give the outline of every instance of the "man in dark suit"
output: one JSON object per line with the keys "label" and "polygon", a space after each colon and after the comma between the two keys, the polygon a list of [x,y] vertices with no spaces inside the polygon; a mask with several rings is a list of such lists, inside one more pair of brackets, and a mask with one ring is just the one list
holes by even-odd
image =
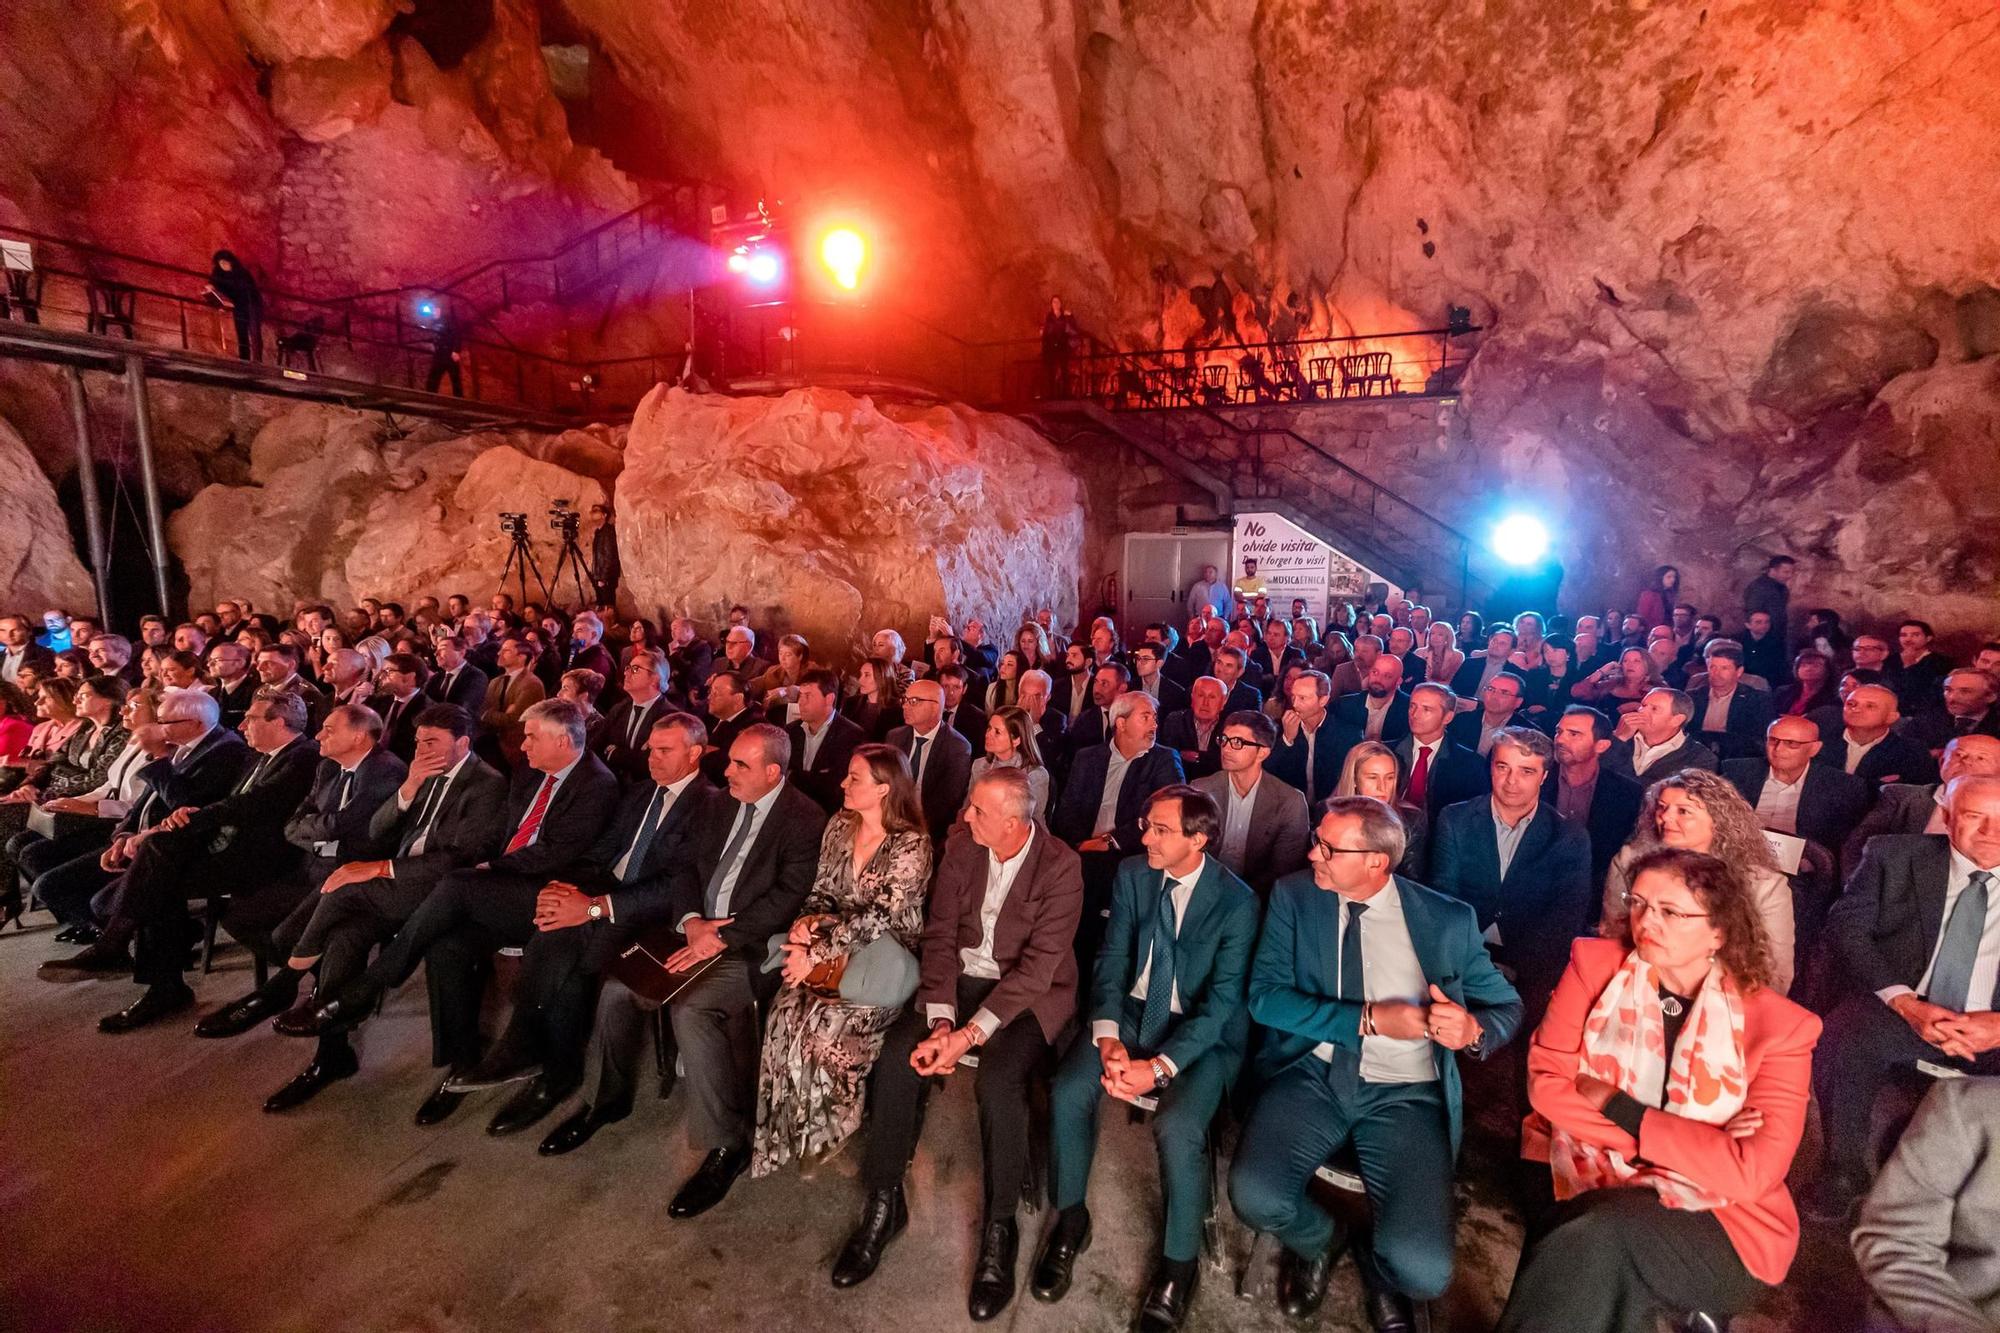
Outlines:
{"label": "man in dark suit", "polygon": [[1869,837],[1891,834],[1944,833],[1946,828],[1941,796],[1943,783],[1962,776],[2000,776],[2000,738],[1975,735],[1956,738],[1945,746],[1939,783],[1889,783],[1880,787],[1873,805],[1846,840],[1842,864],[1850,870],[1858,864]]}
{"label": "man in dark suit", "polygon": [[[1590,845],[1590,885],[1602,885],[1610,864],[1635,829],[1644,794],[1635,781],[1605,768],[1602,761],[1613,743],[1614,728],[1609,718],[1594,708],[1578,704],[1567,707],[1557,720],[1551,740],[1555,765],[1544,782],[1541,798],[1567,824],[1582,826]],[[1588,910],[1594,918],[1601,904],[1593,892]]]}
{"label": "man in dark suit", "polygon": [[733,624],[725,632],[722,639],[722,660],[714,663],[714,671],[733,671],[744,686],[771,670],[774,664],[756,655],[756,633],[746,624]]}
{"label": "man in dark suit", "polygon": [[1854,991],[1829,1016],[1812,1072],[1822,1110],[1830,1166],[1808,1203],[1809,1215],[1842,1218],[1871,1173],[1876,1102],[1885,1091],[1902,1093],[1907,1113],[1925,1082],[1917,1062],[1969,1075],[2000,1075],[2000,1003],[1993,958],[2000,949],[2000,916],[1991,909],[2000,876],[2000,777],[1956,778],[1946,791],[1947,835],[1884,836],[1871,839],[1842,896],[1834,903],[1826,927],[1839,975],[1850,980]]}
{"label": "man in dark suit", "polygon": [[1166,647],[1157,643],[1143,643],[1134,648],[1132,658],[1136,674],[1133,687],[1154,697],[1158,711],[1163,718],[1189,706],[1188,688],[1166,675]]}
{"label": "man in dark suit", "polygon": [[1106,738],[1106,722],[1108,710],[1118,697],[1130,689],[1131,674],[1122,662],[1108,661],[1097,665],[1090,672],[1090,704],[1076,715],[1068,728],[1066,742],[1069,760],[1073,762],[1075,755],[1082,750],[1103,743]]}
{"label": "man in dark suit", "polygon": [[1471,751],[1484,762],[1495,737],[1501,731],[1516,724],[1517,719],[1526,721],[1521,712],[1524,680],[1510,668],[1494,676],[1483,688],[1479,696],[1479,709],[1458,713],[1447,725],[1447,733],[1458,746]]}
{"label": "man in dark suit", "polygon": [[[432,703],[418,716],[416,753],[400,787],[375,807],[367,827],[365,860],[344,858],[272,935],[272,951],[286,960],[256,992],[206,1020],[215,1036],[245,1030],[267,1014],[277,1013],[273,1028],[282,1035],[315,1036],[313,999],[291,1008],[306,975],[317,973],[320,997],[336,996],[360,975],[374,946],[388,942],[447,873],[492,858],[507,835],[507,780],[471,753],[473,720],[456,705]],[[331,1027],[321,1033],[311,1062],[263,1103],[266,1112],[281,1112],[304,1103],[326,1086],[358,1071],[358,1060],[343,1028]]]}
{"label": "man in dark suit", "polygon": [[1259,925],[1260,899],[1210,852],[1221,836],[1220,814],[1212,798],[1191,786],[1172,786],[1152,795],[1144,819],[1145,856],[1128,858],[1119,869],[1104,944],[1094,969],[1089,1032],[1064,1057],[1051,1090],[1050,1190],[1057,1211],[1033,1274],[1031,1292],[1044,1302],[1062,1299],[1091,1229],[1086,1194],[1105,1097],[1128,1103],[1147,1097],[1157,1105],[1151,1125],[1158,1148],[1166,1220],[1160,1255],[1141,1308],[1144,1328],[1164,1331],[1180,1328],[1193,1294],[1211,1187],[1206,1132],[1225,1093],[1233,1086],[1248,1044],[1247,976]]}
{"label": "man in dark suit", "polygon": [[1839,768],[1865,782],[1871,798],[1884,782],[1921,783],[1937,781],[1937,762],[1921,741],[1895,730],[1900,714],[1895,692],[1887,686],[1861,684],[1849,692],[1842,703],[1840,724],[1820,726],[1824,746],[1814,762]]}
{"label": "man in dark suit", "polygon": [[1220,771],[1194,780],[1193,785],[1208,795],[1217,805],[1221,826],[1206,851],[1251,886],[1261,899],[1267,897],[1276,879],[1306,866],[1310,823],[1306,796],[1295,787],[1265,772],[1268,759],[1277,741],[1278,731],[1263,713],[1243,712],[1232,715],[1220,726]]}
{"label": "man in dark suit", "polygon": [[131,977],[147,991],[124,1010],[99,1021],[100,1032],[127,1032],[192,1006],[195,997],[183,978],[191,922],[186,911],[188,900],[216,892],[215,886],[257,881],[286,871],[299,853],[284,840],[285,823],[311,787],[318,760],[317,746],[303,732],[306,723],[305,700],[288,691],[260,691],[244,722],[249,744],[258,753],[224,797],[202,805],[182,805],[125,845],[132,862],[111,888],[110,919],[99,940],[74,957],[44,966],[53,973],[71,977],[114,974],[124,969],[127,944],[136,944]]}
{"label": "man in dark suit", "polygon": [[855,1287],[873,1274],[887,1245],[909,1222],[902,1181],[918,1143],[923,1098],[930,1079],[950,1074],[975,1049],[985,1204],[968,1309],[975,1322],[992,1319],[1011,1302],[1019,1242],[1016,1215],[1029,1164],[1030,1087],[1075,1011],[1079,977],[1072,949],[1082,909],[1081,874],[1077,854],[1035,824],[1029,783],[1020,769],[994,768],[971,791],[967,818],[948,839],[928,902],[917,993],[889,1033],[871,1074],[869,1128],[860,1174],[866,1195],[860,1219],[832,1269],[836,1287]]}
{"label": "man in dark suit", "polygon": [[670,640],[668,648],[672,677],[681,683],[681,690],[691,694],[704,684],[713,665],[715,651],[709,643],[698,635],[693,621],[684,616],[674,616],[669,623]]}
{"label": "man in dark suit", "polygon": [[759,723],[740,734],[730,748],[725,776],[730,800],[719,802],[671,879],[669,915],[687,943],[667,959],[667,970],[680,973],[715,958],[669,1005],[672,1032],[681,1054],[690,1095],[689,1133],[705,1158],[668,1205],[671,1218],[691,1218],[718,1204],[748,1165],[754,1121],[759,1043],[757,1000],[775,992],[778,974],[759,972],[771,935],[784,933],[798,915],[815,877],[826,814],[809,796],[783,780],[790,761],[788,736],[779,728]]}
{"label": "man in dark suit", "polygon": [[1141,846],[1140,818],[1151,793],[1185,781],[1177,754],[1154,743],[1158,729],[1157,711],[1150,697],[1136,692],[1122,695],[1111,705],[1112,739],[1078,753],[1048,822],[1051,832],[1083,854],[1085,897],[1083,922],[1075,940],[1080,966],[1095,959],[1108,911],[1111,884],[1119,862]]}
{"label": "man in dark suit", "polygon": [[598,702],[601,711],[607,715],[623,697],[620,671],[615,658],[603,644],[604,627],[602,619],[594,612],[585,609],[572,618],[570,637],[564,657],[563,670],[589,670],[597,673],[605,683]]}
{"label": "man in dark suit", "polygon": [[438,635],[434,643],[438,670],[426,681],[425,692],[433,701],[458,705],[475,722],[483,715],[489,683],[487,674],[467,660],[467,644],[462,634]]}
{"label": "man in dark suit", "polygon": [[292,644],[281,641],[263,645],[257,650],[254,661],[254,670],[260,682],[260,687],[297,693],[307,704],[307,732],[316,731],[329,705],[329,698],[300,674],[301,656]]}
{"label": "man in dark suit", "polygon": [[0,618],[0,681],[16,684],[21,666],[29,666],[43,679],[54,675],[54,652],[35,642],[34,631],[25,617],[9,615]]}
{"label": "man in dark suit", "polygon": [[728,668],[718,668],[709,674],[706,690],[707,709],[704,719],[708,731],[710,748],[702,763],[704,775],[712,785],[723,786],[730,749],[735,739],[751,726],[765,724],[763,709],[749,702],[743,678]]}
{"label": "man in dark suit", "polygon": [[[220,925],[250,949],[261,965],[283,967],[289,952],[276,952],[273,932],[319,889],[340,862],[360,859],[371,852],[370,824],[377,808],[392,796],[407,774],[407,765],[380,745],[383,723],[371,709],[341,704],[330,711],[317,736],[319,761],[309,794],[284,824],[284,839],[301,853],[264,881],[246,880],[232,891]],[[233,1031],[218,1033],[197,1025],[197,1035],[233,1035]]]}
{"label": "man in dark suit", "polygon": [[842,785],[855,749],[867,740],[860,726],[838,712],[838,677],[830,670],[815,667],[802,675],[798,685],[796,718],[786,729],[792,746],[788,778],[831,816],[843,807]]}
{"label": "man in dark suit", "polygon": [[455,1110],[465,1094],[446,1087],[452,1076],[472,1068],[480,1058],[479,1012],[495,949],[524,944],[533,931],[536,903],[543,886],[575,873],[618,804],[618,779],[587,749],[583,708],[567,699],[551,699],[535,704],[522,716],[524,769],[512,781],[507,804],[508,839],[499,855],[470,869],[447,873],[360,977],[319,1008],[314,1017],[318,1029],[355,1027],[385,991],[406,981],[421,963],[425,965],[433,1042],[432,1063],[448,1071],[418,1114],[419,1123],[436,1123]]}
{"label": "man in dark suit", "polygon": [[1392,874],[1405,852],[1403,827],[1386,805],[1369,798],[1331,800],[1315,831],[1312,870],[1285,877],[1273,889],[1250,977],[1251,1018],[1264,1029],[1258,1058],[1264,1086],[1243,1128],[1228,1181],[1236,1216],[1282,1242],[1279,1306],[1296,1319],[1317,1313],[1338,1253],[1335,1219],[1307,1194],[1314,1172],[1334,1151],[1351,1144],[1375,1215],[1370,1248],[1357,1254],[1373,1326],[1412,1328],[1410,1301],[1435,1299],[1449,1284],[1453,1261],[1453,1175],[1463,1121],[1457,1051],[1488,1059],[1511,1039],[1521,1023],[1521,1001],[1489,958],[1471,907]]}
{"label": "man in dark suit", "polygon": [[1363,690],[1341,696],[1333,705],[1332,717],[1357,740],[1373,739],[1392,746],[1409,732],[1408,713],[1409,695],[1402,690],[1402,659],[1384,652],[1374,660],[1363,680]]}
{"label": "man in dark suit", "polygon": [[220,707],[220,725],[231,730],[239,728],[261,683],[251,668],[251,655],[248,648],[233,641],[223,641],[210,648],[207,657],[211,679],[207,688],[216,698]]}
{"label": "man in dark suit", "polygon": [[1485,793],[1489,785],[1488,765],[1482,757],[1451,739],[1448,722],[1457,716],[1457,696],[1446,684],[1425,681],[1411,688],[1407,710],[1408,734],[1392,746],[1399,768],[1399,799],[1422,810],[1432,820],[1443,807]]}
{"label": "man in dark suit", "polygon": [[942,844],[963,804],[970,775],[972,750],[964,737],[942,725],[943,690],[935,680],[917,680],[906,691],[902,705],[905,725],[891,729],[886,740],[908,757],[934,844]]}
{"label": "man in dark suit", "polygon": [[1347,752],[1362,739],[1357,726],[1343,721],[1328,709],[1332,702],[1330,678],[1320,671],[1307,671],[1296,674],[1292,683],[1288,709],[1282,719],[1278,741],[1267,763],[1271,774],[1302,792],[1309,807],[1334,793]]}
{"label": "man in dark suit", "polygon": [[1817,728],[1802,716],[1786,715],[1769,723],[1765,739],[1765,757],[1723,760],[1719,770],[1756,810],[1761,827],[1811,840],[1837,857],[1868,809],[1868,792],[1862,780],[1811,760],[1824,748]]}
{"label": "man in dark suit", "polygon": [[1925,709],[1901,722],[1898,730],[1923,744],[1936,755],[1952,738],[1969,735],[2000,737],[2000,707],[1996,707],[1996,693],[2000,691],[2000,682],[1984,671],[1968,667],[1954,670],[1943,679],[1943,704]]}
{"label": "man in dark suit", "polygon": [[1177,753],[1190,781],[1215,774],[1221,767],[1221,745],[1224,728],[1223,710],[1228,691],[1214,676],[1200,676],[1191,683],[1189,707],[1161,716],[1159,743]]}
{"label": "man in dark suit", "polygon": [[[508,1134],[535,1122],[582,1086],[597,980],[641,929],[669,922],[672,881],[722,796],[698,774],[706,734],[698,718],[679,712],[667,714],[647,735],[648,780],[635,784],[571,878],[549,882],[540,891],[507,1029],[478,1065],[446,1082],[448,1092],[474,1092],[518,1082],[525,1085],[498,1114],[491,1132]],[[552,1151],[565,1151],[631,1110],[635,1037],[643,1037],[648,1017],[620,986],[605,1003],[598,1116],[565,1121],[570,1130]]]}
{"label": "man in dark suit", "polygon": [[970,675],[964,666],[955,663],[938,669],[934,676],[943,693],[943,714],[940,725],[955,732],[965,739],[972,755],[979,756],[985,753],[985,738],[988,716],[969,696]]}
{"label": "man in dark suit", "polygon": [[1065,771],[1067,715],[1049,703],[1054,679],[1045,671],[1034,669],[1022,673],[1018,688],[1017,701],[1035,725],[1035,742],[1042,761],[1058,782]]}
{"label": "man in dark suit", "polygon": [[382,749],[407,764],[414,754],[416,719],[432,700],[422,689],[430,673],[420,657],[410,653],[395,653],[386,658],[377,676],[379,691],[367,703],[383,724],[379,741]]}
{"label": "man in dark suit", "polygon": [[1602,761],[1607,769],[1636,782],[1643,790],[1653,782],[1685,769],[1715,770],[1718,764],[1713,752],[1686,734],[1694,712],[1691,697],[1679,690],[1659,686],[1643,697],[1640,708],[1619,721],[1617,735]]}
{"label": "man in dark suit", "polygon": [[669,671],[667,656],[658,650],[642,649],[634,653],[623,670],[624,697],[607,710],[599,735],[599,756],[622,781],[638,783],[648,772],[648,738],[655,723],[674,709],[667,696]]}
{"label": "man in dark suit", "polygon": [[1226,644],[1215,652],[1211,674],[1221,681],[1228,692],[1223,711],[1225,715],[1239,711],[1261,711],[1264,701],[1264,693],[1245,678],[1248,660],[1247,652],[1232,644]]}
{"label": "man in dark suit", "polygon": [[1690,727],[1698,740],[1716,753],[1721,760],[1754,758],[1761,752],[1773,710],[1771,693],[1744,684],[1743,646],[1732,640],[1716,639],[1706,644],[1707,683],[1689,694],[1694,709]]}
{"label": "man in dark suit", "polygon": [[1473,906],[1481,929],[1497,935],[1496,960],[1511,967],[1525,1011],[1524,1024],[1532,1028],[1539,1020],[1568,962],[1571,941],[1583,932],[1595,886],[1590,878],[1591,848],[1586,830],[1560,817],[1555,806],[1540,799],[1546,780],[1556,768],[1550,737],[1526,726],[1506,729],[1496,736],[1490,754],[1491,794],[1447,807],[1439,814],[1431,839],[1431,886]]}

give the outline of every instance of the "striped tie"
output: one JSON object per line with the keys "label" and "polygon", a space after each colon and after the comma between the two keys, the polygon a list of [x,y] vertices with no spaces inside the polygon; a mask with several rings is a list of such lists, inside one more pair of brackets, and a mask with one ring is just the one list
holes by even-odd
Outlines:
{"label": "striped tie", "polygon": [[555,775],[549,774],[544,780],[532,806],[506,847],[503,855],[510,854],[527,846],[533,842],[549,806],[556,781]]}

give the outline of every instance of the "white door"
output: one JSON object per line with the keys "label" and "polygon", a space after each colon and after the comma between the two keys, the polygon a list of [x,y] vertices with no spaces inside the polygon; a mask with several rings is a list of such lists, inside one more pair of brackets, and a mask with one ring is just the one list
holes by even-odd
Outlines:
{"label": "white door", "polygon": [[1230,534],[1221,532],[1181,534],[1128,533],[1125,538],[1121,586],[1123,597],[1121,632],[1127,645],[1143,640],[1143,627],[1152,622],[1165,622],[1185,634],[1185,593],[1206,565],[1215,565],[1221,572],[1230,569]]}

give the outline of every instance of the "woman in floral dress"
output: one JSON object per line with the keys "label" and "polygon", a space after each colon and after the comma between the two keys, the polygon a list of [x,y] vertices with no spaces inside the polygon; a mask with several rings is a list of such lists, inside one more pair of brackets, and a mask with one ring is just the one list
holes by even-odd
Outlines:
{"label": "woman in floral dress", "polygon": [[856,750],[842,785],[844,809],[826,826],[815,883],[786,943],[785,983],[772,1008],[761,1056],[752,1174],[761,1177],[795,1160],[810,1165],[836,1151],[860,1124],[867,1076],[902,1006],[864,1006],[827,998],[822,992],[834,966],[886,933],[915,954],[921,937],[933,853],[919,798],[902,751],[888,745],[864,744]]}

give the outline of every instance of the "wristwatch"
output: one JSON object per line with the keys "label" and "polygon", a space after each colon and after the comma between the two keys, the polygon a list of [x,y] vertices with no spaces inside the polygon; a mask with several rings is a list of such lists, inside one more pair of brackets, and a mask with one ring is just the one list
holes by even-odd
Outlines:
{"label": "wristwatch", "polygon": [[1155,1056],[1150,1061],[1150,1066],[1154,1076],[1156,1090],[1164,1090],[1172,1081],[1174,1076],[1167,1064],[1162,1058]]}
{"label": "wristwatch", "polygon": [[598,921],[604,919],[605,911],[602,899],[592,898],[587,908],[587,918],[592,921]]}

